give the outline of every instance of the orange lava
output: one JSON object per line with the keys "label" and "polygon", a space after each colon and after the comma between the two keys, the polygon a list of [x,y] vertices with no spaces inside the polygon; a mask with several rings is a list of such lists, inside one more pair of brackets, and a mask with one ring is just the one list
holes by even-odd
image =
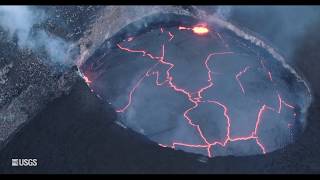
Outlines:
{"label": "orange lava", "polygon": [[88,77],[84,76],[83,77],[83,78],[87,84],[90,84],[92,82],[91,79],[90,81]]}
{"label": "orange lava", "polygon": [[209,29],[205,27],[199,26],[195,26],[197,27],[193,27],[193,29],[192,29],[194,33],[201,35],[207,34],[209,31]]}

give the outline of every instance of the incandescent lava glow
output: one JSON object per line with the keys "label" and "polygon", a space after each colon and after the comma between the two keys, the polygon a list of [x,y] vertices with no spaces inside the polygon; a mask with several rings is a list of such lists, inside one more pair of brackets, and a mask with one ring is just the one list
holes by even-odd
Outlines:
{"label": "incandescent lava glow", "polygon": [[[137,132],[141,133],[162,147],[205,155],[209,157],[234,155],[241,156],[260,154],[266,154],[293,142],[304,121],[301,110],[305,104],[306,89],[303,83],[299,82],[294,75],[282,67],[280,63],[271,57],[263,54],[261,49],[257,48],[228,32],[211,29],[205,24],[199,24],[188,26],[183,25],[167,27],[162,25],[156,28],[122,41],[117,41],[109,50],[105,44],[90,58],[82,68],[83,72],[90,74],[90,81],[85,75],[84,78],[94,92],[113,106],[121,123]],[[108,39],[105,43],[114,42]],[[202,38],[198,35],[207,35]]]}
{"label": "incandescent lava glow", "polygon": [[195,34],[202,35],[207,34],[209,31],[210,30],[206,27],[198,26],[193,27],[192,29]]}
{"label": "incandescent lava glow", "polygon": [[178,29],[181,30],[190,30],[194,33],[198,35],[205,35],[209,33],[209,29],[208,29],[207,25],[203,24],[198,24],[200,25],[195,25],[195,26],[191,28],[192,27],[179,26]]}
{"label": "incandescent lava glow", "polygon": [[87,76],[83,75],[83,78],[87,84],[93,83],[92,82]]}

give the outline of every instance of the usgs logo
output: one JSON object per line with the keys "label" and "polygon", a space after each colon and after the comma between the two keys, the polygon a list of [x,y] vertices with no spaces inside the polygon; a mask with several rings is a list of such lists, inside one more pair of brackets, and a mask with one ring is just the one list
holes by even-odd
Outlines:
{"label": "usgs logo", "polygon": [[12,166],[37,166],[37,159],[12,159]]}

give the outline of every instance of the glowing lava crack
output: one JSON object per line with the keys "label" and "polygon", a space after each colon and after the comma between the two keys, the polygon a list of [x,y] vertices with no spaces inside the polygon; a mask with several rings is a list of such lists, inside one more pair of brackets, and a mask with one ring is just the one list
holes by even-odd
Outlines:
{"label": "glowing lava crack", "polygon": [[[217,155],[237,155],[264,154],[284,146],[292,141],[285,138],[280,144],[276,144],[265,134],[270,134],[270,130],[286,128],[283,138],[293,134],[292,125],[296,124],[298,111],[296,107],[299,103],[290,104],[293,96],[287,95],[280,84],[282,82],[273,75],[267,62],[260,57],[238,59],[237,56],[241,55],[238,50],[234,51],[221,34],[205,25],[201,24],[193,27],[180,26],[172,28],[161,28],[155,32],[149,33],[149,36],[159,33],[154,39],[154,46],[142,46],[147,43],[152,43],[149,41],[135,45],[130,44],[139,41],[140,36],[131,37],[115,45],[121,53],[131,57],[126,61],[144,61],[144,65],[138,78],[134,80],[132,85],[128,84],[129,88],[127,95],[116,98],[106,95],[95,84],[102,73],[94,73],[92,65],[85,73],[84,79],[96,93],[110,101],[122,118],[124,124],[143,134],[155,141],[161,146],[184,150],[190,152],[205,154],[210,157]],[[192,35],[196,43],[207,43],[211,41],[222,42],[214,47],[208,47],[209,51],[199,57],[188,55],[184,52],[179,52],[179,58],[174,58],[175,52],[171,46],[183,46],[185,39]],[[163,116],[155,116],[159,121],[147,118],[154,112],[143,112],[139,108],[148,106],[155,111],[164,111]],[[168,98],[172,102],[164,101],[169,107],[154,109],[158,97]],[[266,85],[264,96],[254,94],[255,88]],[[191,65],[186,69],[182,63],[184,58],[190,58]],[[178,110],[167,113],[166,109],[172,106]],[[157,90],[153,95],[149,90],[143,91],[147,87]],[[241,147],[238,143],[248,144],[249,150]],[[198,51],[189,46],[190,53]],[[200,74],[195,78],[193,68]],[[262,83],[252,86],[257,81],[262,81]],[[150,122],[142,120],[145,116]],[[179,129],[181,133],[177,133],[174,129]],[[205,36],[215,37],[211,40]],[[181,76],[181,72],[185,73],[185,77]],[[171,117],[172,112],[177,118]],[[124,67],[117,65],[119,69]],[[152,123],[158,123],[158,127]],[[238,107],[243,108],[238,111]],[[136,119],[133,123],[132,118]],[[117,83],[121,83],[121,79]]]}

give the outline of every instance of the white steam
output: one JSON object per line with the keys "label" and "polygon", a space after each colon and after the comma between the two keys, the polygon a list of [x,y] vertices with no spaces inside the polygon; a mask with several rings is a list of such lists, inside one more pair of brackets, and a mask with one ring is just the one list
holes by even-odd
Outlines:
{"label": "white steam", "polygon": [[220,18],[225,19],[225,20],[229,18],[231,14],[232,7],[230,6],[218,6],[215,13],[214,14]]}
{"label": "white steam", "polygon": [[46,16],[45,12],[38,9],[33,8],[29,6],[0,6],[0,25],[2,29],[8,33],[9,38],[17,37],[17,43],[20,48],[28,48],[34,51],[45,50],[50,59],[56,62],[65,64],[68,59],[69,53],[70,44],[61,38],[49,33],[42,29],[35,29],[33,25],[40,24],[46,20]]}
{"label": "white steam", "polygon": [[265,42],[257,37],[249,34],[243,30],[236,26],[220,18],[215,15],[212,15],[208,14],[204,11],[195,7],[196,8],[198,12],[197,17],[201,19],[203,19],[209,22],[215,23],[233,32],[238,36],[243,38],[244,39],[249,41],[257,46],[262,48],[269,52],[273,57],[274,58],[281,62],[284,68],[288,69],[291,73],[295,75],[298,81],[303,83],[305,86],[308,92],[309,96],[307,101],[306,104],[302,110],[302,113],[307,113],[307,109],[308,109],[311,103],[312,99],[311,95],[312,93],[308,83],[298,74],[294,68],[293,68],[286,62],[284,57],[275,50],[275,49]]}

